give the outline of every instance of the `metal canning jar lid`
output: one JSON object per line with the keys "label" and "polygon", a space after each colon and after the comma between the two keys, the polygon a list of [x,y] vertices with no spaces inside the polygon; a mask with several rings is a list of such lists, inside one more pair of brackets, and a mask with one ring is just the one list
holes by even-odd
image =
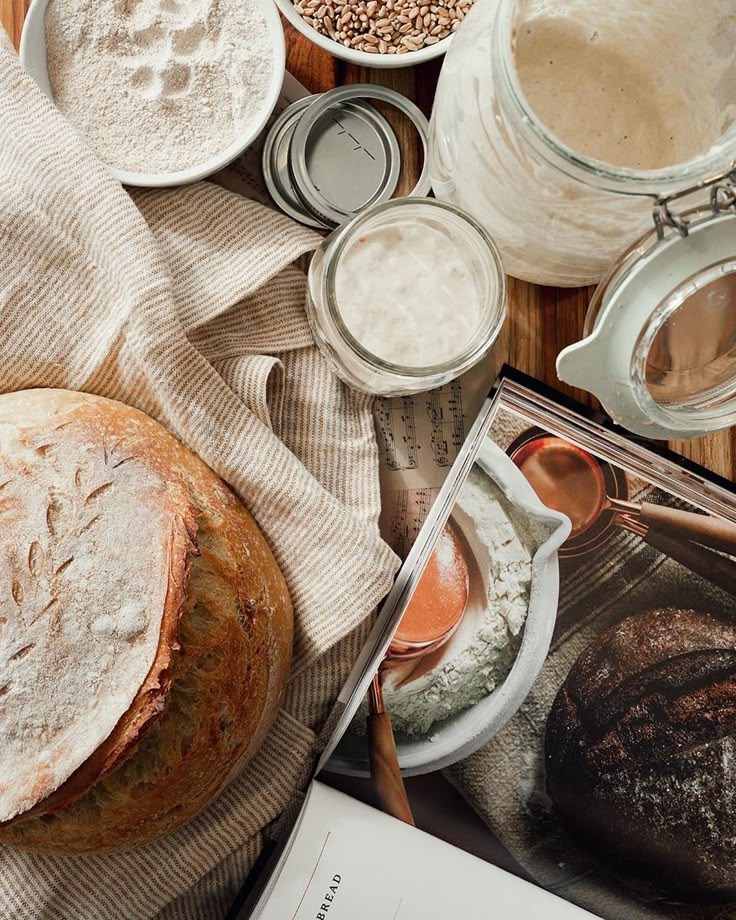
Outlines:
{"label": "metal canning jar lid", "polygon": [[267,138],[263,154],[263,171],[269,191],[279,207],[295,219],[310,226],[333,230],[369,207],[389,200],[395,192],[401,171],[402,157],[398,140],[387,119],[368,103],[368,99],[388,103],[409,118],[416,129],[424,151],[424,168],[411,196],[425,196],[430,188],[427,158],[429,126],[427,120],[418,108],[398,92],[381,86],[358,84],[299,100],[290,106],[275,122]]}
{"label": "metal canning jar lid", "polygon": [[267,188],[273,200],[284,213],[305,225],[324,230],[326,226],[320,221],[310,216],[300,201],[290,176],[289,165],[289,150],[295,127],[305,110],[318,96],[312,95],[298,100],[289,106],[274,123],[267,136],[262,155],[262,169]]}

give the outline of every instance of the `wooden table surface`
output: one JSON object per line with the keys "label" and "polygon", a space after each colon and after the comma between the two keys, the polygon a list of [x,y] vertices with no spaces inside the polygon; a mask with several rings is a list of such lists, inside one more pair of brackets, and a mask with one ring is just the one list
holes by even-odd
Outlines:
{"label": "wooden table surface", "polygon": [[[560,384],[555,374],[555,359],[561,348],[580,339],[590,293],[590,289],[565,289],[545,288],[510,279],[509,290],[509,320],[497,351],[499,357],[520,369],[589,403],[587,395]],[[416,101],[429,115],[440,62],[400,70],[374,71],[343,64],[318,48],[287,25],[288,70],[312,92],[324,91],[340,84],[358,82],[378,82],[394,87]],[[736,434],[736,429],[694,441],[672,443],[672,448],[729,479],[736,479]],[[0,0],[0,21],[17,47],[24,17],[31,0]]]}

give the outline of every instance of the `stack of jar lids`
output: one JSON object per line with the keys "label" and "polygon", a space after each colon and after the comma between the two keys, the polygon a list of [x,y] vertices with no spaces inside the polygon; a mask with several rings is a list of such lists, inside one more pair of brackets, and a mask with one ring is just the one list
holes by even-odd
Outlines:
{"label": "stack of jar lids", "polygon": [[429,126],[426,118],[414,104],[396,91],[380,86],[357,84],[301,99],[289,106],[279,117],[268,134],[263,153],[263,172],[271,196],[283,211],[301,223],[317,228],[332,229],[350,220],[359,212],[390,199],[395,191],[400,178],[402,155],[397,138],[386,118],[365,100],[376,100],[390,104],[410,119],[419,134],[424,154],[423,170],[411,196],[425,196],[430,190],[428,171],[428,144]]}

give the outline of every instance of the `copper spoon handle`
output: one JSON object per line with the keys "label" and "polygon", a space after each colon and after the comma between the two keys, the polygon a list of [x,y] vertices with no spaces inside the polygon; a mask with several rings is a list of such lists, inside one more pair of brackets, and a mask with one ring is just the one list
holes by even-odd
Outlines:
{"label": "copper spoon handle", "polygon": [[390,716],[384,711],[380,677],[378,672],[374,677],[369,694],[369,703],[370,713],[367,719],[370,767],[371,776],[381,808],[388,814],[412,826],[415,824],[400,769]]}
{"label": "copper spoon handle", "polygon": [[627,518],[637,520],[647,526],[654,527],[671,538],[694,542],[736,556],[736,524],[724,519],[705,514],[692,512],[644,501],[641,505],[610,497],[607,501],[607,507]]}

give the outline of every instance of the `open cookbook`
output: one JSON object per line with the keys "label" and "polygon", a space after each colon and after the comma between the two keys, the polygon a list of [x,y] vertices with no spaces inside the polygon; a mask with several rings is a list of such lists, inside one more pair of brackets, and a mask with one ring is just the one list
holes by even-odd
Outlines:
{"label": "open cookbook", "polygon": [[[315,780],[296,807],[268,868],[254,873],[231,916],[284,920],[331,920],[517,917],[685,918],[719,920],[734,917],[736,789],[736,499],[732,485],[662,449],[628,437],[613,425],[515,371],[506,370],[456,450],[443,484],[433,482],[413,539],[401,530],[406,560],[322,734],[323,750],[317,769],[357,776],[369,774],[368,690],[379,672],[384,707],[392,718],[399,760],[405,776],[441,770],[484,820],[495,843],[521,871],[522,880]],[[453,883],[427,886],[434,875]]]}

